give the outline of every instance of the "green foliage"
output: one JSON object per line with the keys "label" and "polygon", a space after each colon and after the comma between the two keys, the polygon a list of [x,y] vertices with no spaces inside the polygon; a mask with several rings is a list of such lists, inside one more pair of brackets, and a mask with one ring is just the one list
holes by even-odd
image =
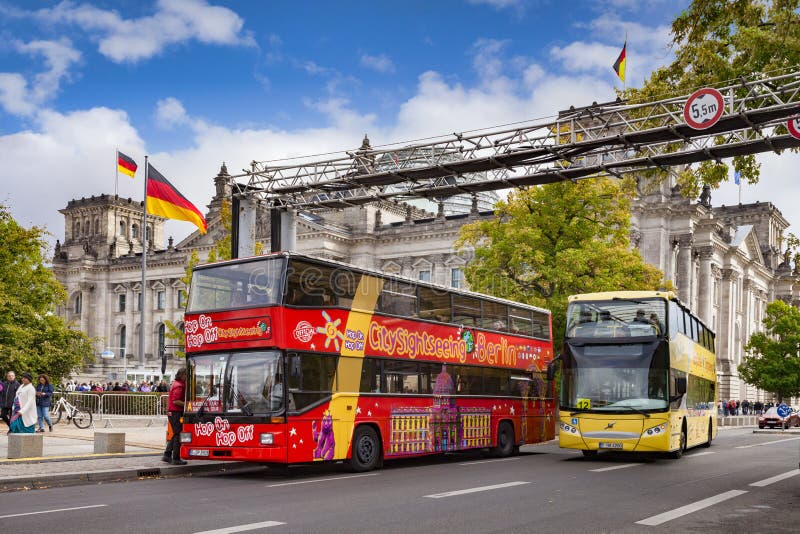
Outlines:
{"label": "green foliage", "polygon": [[6,207],[0,204],[0,369],[4,375],[6,370],[14,370],[18,374],[27,370],[33,374],[46,373],[56,382],[93,357],[92,340],[76,329],[72,329],[59,317],[55,314],[57,306],[65,302],[67,293],[44,262],[46,246],[44,230],[38,227],[24,228],[15,221]]}
{"label": "green foliage", "polygon": [[738,368],[740,376],[744,381],[761,389],[777,394],[779,402],[786,398],[800,395],[800,309],[780,301],[775,301],[767,305],[765,316],[763,320],[764,331],[753,334],[745,347],[746,354]]}
{"label": "green foliage", "polygon": [[[630,102],[656,101],[667,97],[688,94],[702,87],[728,85],[741,78],[749,79],[773,76],[788,70],[796,70],[800,62],[800,0],[696,0],[672,22],[672,42],[676,58],[671,64],[655,70],[641,88],[629,88],[622,96]],[[728,179],[727,164],[706,163],[682,173],[679,181],[686,196],[696,196],[704,183],[715,188]],[[741,179],[753,184],[758,182],[760,171],[754,155],[733,158],[733,168],[741,173]],[[743,96],[741,88],[736,96]]]}
{"label": "green foliage", "polygon": [[662,272],[644,263],[638,252],[629,248],[631,187],[611,178],[551,184],[518,191],[510,195],[508,201],[497,203],[495,220],[477,222],[463,227],[456,246],[460,248],[473,247],[475,256],[468,266],[465,275],[471,289],[516,301],[545,307],[553,312],[554,339],[558,348],[562,342],[568,296],[577,293],[618,290],[657,289],[664,285]]}
{"label": "green foliage", "polygon": [[[231,234],[232,226],[231,209],[230,204],[227,200],[223,200],[220,209],[220,218],[224,231],[223,236],[215,243],[208,256],[207,263],[231,259]],[[199,256],[196,251],[193,251],[188,260],[184,276],[180,278],[187,290],[190,286],[194,269],[200,262]],[[185,340],[183,331],[175,324],[167,319],[165,337],[172,340],[176,341],[179,345],[183,346]],[[180,350],[176,350],[175,355],[180,358],[185,358],[185,351]],[[184,309],[187,303],[184,302],[180,304]]]}

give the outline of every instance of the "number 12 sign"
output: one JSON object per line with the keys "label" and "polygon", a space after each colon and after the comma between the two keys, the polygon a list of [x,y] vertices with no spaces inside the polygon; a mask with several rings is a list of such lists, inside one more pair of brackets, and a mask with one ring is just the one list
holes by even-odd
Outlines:
{"label": "number 12 sign", "polygon": [[704,130],[716,124],[722,115],[724,104],[722,94],[717,90],[713,88],[703,88],[692,94],[688,99],[684,107],[683,114],[686,124],[696,130]]}

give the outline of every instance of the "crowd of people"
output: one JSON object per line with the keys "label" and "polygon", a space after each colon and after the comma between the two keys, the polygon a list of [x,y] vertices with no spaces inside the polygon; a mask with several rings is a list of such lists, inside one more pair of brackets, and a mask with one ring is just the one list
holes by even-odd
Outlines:
{"label": "crowd of people", "polygon": [[110,381],[106,383],[92,381],[79,383],[74,380],[63,380],[61,386],[61,390],[68,392],[156,392],[167,393],[169,390],[169,386],[166,381],[162,380],[157,383],[153,381],[132,382],[126,380],[121,383],[119,381],[115,382]]}
{"label": "crowd of people", "polygon": [[767,411],[770,408],[777,405],[773,402],[768,402],[762,403],[761,401],[737,400],[733,399],[731,400],[721,400],[718,409],[719,415],[727,416],[746,415],[760,415]]}

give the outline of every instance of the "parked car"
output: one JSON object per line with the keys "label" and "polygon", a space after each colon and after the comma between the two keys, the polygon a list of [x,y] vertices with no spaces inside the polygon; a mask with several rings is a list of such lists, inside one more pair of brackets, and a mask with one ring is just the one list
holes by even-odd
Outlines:
{"label": "parked car", "polygon": [[792,411],[785,419],[778,414],[778,407],[773,407],[768,409],[765,413],[758,417],[758,426],[761,430],[766,427],[773,428],[787,428],[800,426],[800,416],[798,412]]}

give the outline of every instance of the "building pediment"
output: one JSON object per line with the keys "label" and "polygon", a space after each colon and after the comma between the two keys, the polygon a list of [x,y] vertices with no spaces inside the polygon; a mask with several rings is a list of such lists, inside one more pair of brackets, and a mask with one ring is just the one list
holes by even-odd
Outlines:
{"label": "building pediment", "polygon": [[731,249],[736,251],[740,255],[744,257],[750,261],[759,265],[766,265],[762,254],[759,240],[753,225],[738,226],[731,242]]}

